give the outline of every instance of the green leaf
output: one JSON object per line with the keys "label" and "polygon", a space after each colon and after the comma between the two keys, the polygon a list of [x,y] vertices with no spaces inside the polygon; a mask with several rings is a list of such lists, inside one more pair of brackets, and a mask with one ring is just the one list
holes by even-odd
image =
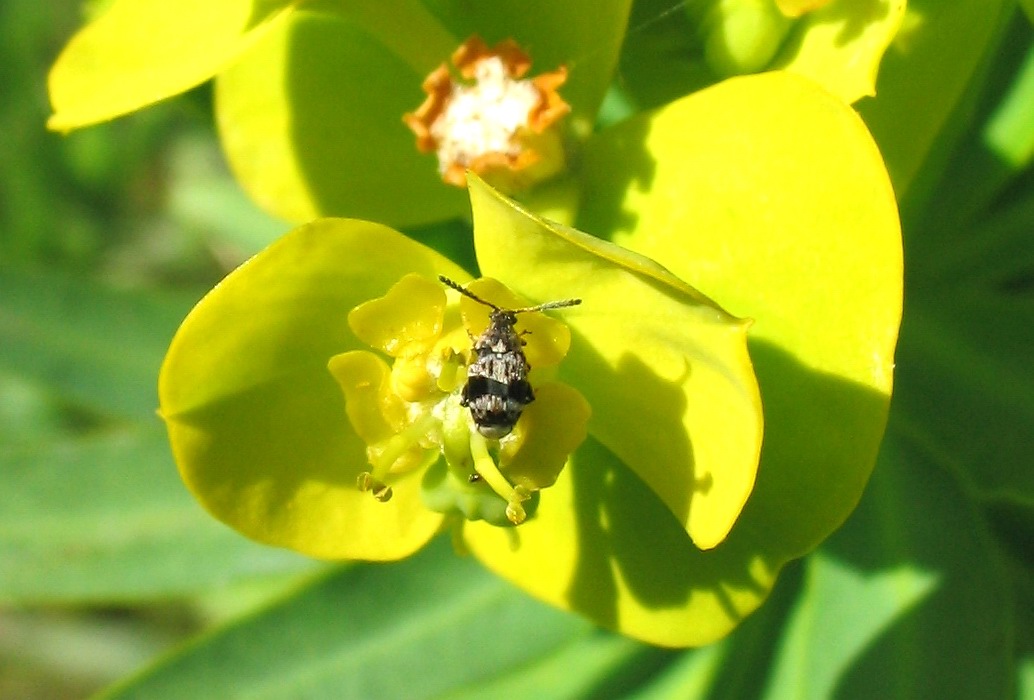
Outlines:
{"label": "green leaf", "polygon": [[[414,557],[391,566],[358,566],[333,575],[262,612],[219,631],[109,693],[110,699],[168,697],[219,698],[234,696],[273,698],[327,697],[344,698],[432,698],[466,690],[510,675],[517,669],[547,667],[556,654],[584,640],[598,648],[598,637],[585,622],[535,603],[470,560],[456,556],[444,538]],[[554,668],[550,673],[554,682],[582,676],[577,667]]]}
{"label": "green leaf", "polygon": [[161,0],[117,0],[104,13],[74,36],[56,61],[49,78],[50,97],[54,112],[48,123],[50,129],[68,130],[113,118],[182,92],[207,80],[233,60],[265,31],[291,12],[292,4],[286,0],[224,0],[217,2],[202,0],[180,0],[172,4]]}
{"label": "green leaf", "polygon": [[167,424],[177,463],[189,488],[215,516],[254,539],[324,558],[392,559],[408,555],[425,543],[438,527],[442,516],[425,510],[419,500],[419,473],[400,482],[391,501],[383,504],[355,487],[358,474],[368,468],[365,446],[349,425],[343,394],[326,366],[333,355],[366,347],[354,337],[346,321],[351,308],[381,295],[404,275],[413,271],[433,279],[440,273],[462,280],[469,275],[440,255],[379,224],[350,220],[324,219],[296,229],[229,275],[193,309],[173,339],[159,378],[160,411]]}
{"label": "green leaf", "polygon": [[1026,13],[1027,17],[1034,23],[1034,0],[1020,0],[1020,5]]}
{"label": "green leaf", "polygon": [[[4,660],[3,689],[5,697],[88,697],[98,689],[126,676],[166,650],[183,636],[167,618],[157,625],[153,607],[146,611],[121,610],[114,614],[112,609],[91,610],[67,605],[63,610],[50,607],[40,609],[4,610],[2,617],[3,634],[0,638],[0,655]],[[183,608],[174,608],[170,616],[183,621]]]}
{"label": "green leaf", "polygon": [[156,423],[152,428],[84,438],[26,444],[0,453],[0,562],[0,601],[21,604],[102,602],[115,603],[196,592],[249,577],[274,575],[303,570],[313,565],[295,554],[256,545],[213,523],[184,490],[177,477],[163,432]]}
{"label": "green leaf", "polygon": [[[923,192],[922,202],[912,197],[906,210],[906,228],[914,231],[911,253],[914,273],[932,278],[947,273],[940,267],[948,261],[956,269],[949,273],[973,278],[973,258],[986,258],[989,252],[1001,249],[998,233],[974,228],[991,228],[996,220],[1016,216],[1010,209],[1018,209],[1029,189],[1015,184],[1034,157],[1034,49],[1031,45],[1031,26],[1017,14],[1000,40],[1000,47],[986,69],[986,79],[979,81],[974,116],[963,120],[969,127],[957,140],[943,162],[933,162],[930,167],[921,171],[922,178],[930,192]],[[1026,219],[1019,227],[1025,231],[1030,227]],[[1018,242],[1026,237],[1014,234]]]}
{"label": "green leaf", "polygon": [[806,562],[807,570],[801,597],[786,626],[765,698],[1008,697],[1015,670],[1011,644],[1014,632],[1012,594],[1000,557],[980,513],[949,475],[920,450],[896,433],[892,425],[867,495],[847,524]]}
{"label": "green leaf", "polygon": [[1030,326],[1034,323],[1034,296],[1031,291],[1034,251],[1030,244],[1031,223],[1034,219],[1034,197],[1025,182],[1024,165],[1031,156],[1031,118],[1034,114],[1034,60],[1029,45],[1031,29],[1018,14],[994,65],[980,119],[965,135],[928,199],[927,210],[912,218],[908,250],[911,257],[910,311],[902,328],[902,344],[898,354],[902,392],[896,399],[899,419],[912,438],[932,452],[980,498],[1028,510],[1034,507],[1034,477],[1031,473],[1028,435],[1034,430],[1034,386],[1029,369]]}
{"label": "green leaf", "polygon": [[[722,641],[700,649],[682,652],[677,660],[651,678],[649,683],[626,696],[638,700],[666,700],[679,697],[690,698],[705,698],[709,688],[713,687],[716,675],[727,655],[727,643]],[[743,677],[742,672],[738,672],[739,678]],[[737,697],[730,693],[728,697]]]}
{"label": "green leaf", "polygon": [[[1028,166],[1034,158],[1034,49],[1028,46],[1025,58],[1019,67],[1009,88],[1004,95],[1001,103],[985,127],[982,134],[990,151],[1000,159],[1006,166],[1015,171]],[[1030,33],[1029,28],[1023,35],[1029,39]]]}
{"label": "green leaf", "polygon": [[931,154],[937,140],[952,136],[946,130],[952,116],[962,105],[962,99],[971,80],[977,75],[1013,7],[1009,0],[958,0],[947,3],[937,0],[911,0],[902,26],[882,64],[877,85],[877,98],[859,103],[858,109],[880,147],[900,202],[904,200],[919,169]]}
{"label": "green leaf", "polygon": [[573,642],[537,659],[531,663],[500,673],[495,677],[445,696],[447,700],[479,700],[483,698],[512,698],[529,697],[578,700],[588,697],[629,697],[630,691],[651,678],[659,666],[677,656],[669,650],[653,648],[620,636],[600,632],[579,637]]}
{"label": "green leaf", "polygon": [[[717,78],[703,59],[689,60],[698,50],[695,34],[696,28],[684,11],[672,11],[672,4],[666,0],[638,0],[634,5],[628,34],[622,48],[618,71],[618,79],[614,81],[601,114],[607,124],[615,123],[639,110],[655,108],[716,82]],[[672,60],[673,56],[686,57],[680,60]]]}
{"label": "green leaf", "polygon": [[118,290],[97,283],[57,274],[22,270],[9,266],[0,266],[0,335],[5,339],[0,345],[0,365],[10,372],[32,378],[57,393],[64,399],[110,416],[145,422],[152,421],[157,402],[154,382],[168,340],[189,304],[183,301],[153,294]]}
{"label": "green leaf", "polygon": [[779,72],[732,79],[600,134],[587,150],[581,226],[651,257],[737,315],[755,320],[748,335],[765,411],[765,433],[757,485],[730,539],[751,549],[772,569],[810,550],[843,522],[857,501],[872,470],[887,415],[895,345],[902,304],[902,249],[894,199],[880,156],[860,120],[846,105],[805,79]]}
{"label": "green leaf", "polygon": [[1034,296],[952,286],[925,294],[917,293],[902,329],[902,342],[897,360],[900,374],[899,393],[895,398],[895,409],[912,437],[937,455],[945,467],[953,469],[975,493],[986,499],[1006,501],[1034,509],[1034,473],[1030,468],[1030,436],[1034,426],[1034,385],[1029,366],[1030,329],[1034,324]]}
{"label": "green leaf", "polygon": [[232,260],[239,255],[240,259],[255,254],[290,228],[287,224],[270,216],[249,199],[229,172],[217,142],[207,132],[203,137],[178,140],[171,148],[167,200],[167,212],[172,225],[185,237],[195,237]]}

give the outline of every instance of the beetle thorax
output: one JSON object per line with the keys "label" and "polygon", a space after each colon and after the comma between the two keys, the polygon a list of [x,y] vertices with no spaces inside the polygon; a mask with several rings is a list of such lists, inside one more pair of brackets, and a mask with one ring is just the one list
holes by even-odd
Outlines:
{"label": "beetle thorax", "polygon": [[516,316],[511,312],[504,310],[491,312],[489,326],[478,338],[474,347],[479,354],[486,351],[498,354],[513,352],[519,352],[523,344],[518,334],[515,330]]}

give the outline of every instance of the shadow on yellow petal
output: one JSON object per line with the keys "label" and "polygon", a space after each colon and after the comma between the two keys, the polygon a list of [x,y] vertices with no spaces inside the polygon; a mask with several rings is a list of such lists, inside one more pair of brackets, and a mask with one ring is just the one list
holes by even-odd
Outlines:
{"label": "shadow on yellow petal", "polygon": [[209,79],[249,46],[267,29],[289,14],[294,4],[286,0],[257,1],[251,0],[224,0],[216,3],[203,0],[183,0],[171,3],[160,0],[117,0],[100,16],[81,30],[68,44],[54,65],[49,78],[50,97],[54,112],[48,123],[51,129],[64,130],[84,126],[116,117],[185,91]]}
{"label": "shadow on yellow petal", "polygon": [[[842,523],[856,504],[873,466],[887,416],[892,380],[893,356],[902,305],[902,251],[896,204],[880,155],[856,113],[807,80],[783,72],[728,80],[601,135],[588,149],[582,225],[655,259],[735,313],[755,319],[750,332],[750,348],[765,405],[766,431],[758,484],[737,527],[753,527],[784,543],[783,560],[804,554]],[[622,171],[622,162],[639,163],[635,172]],[[615,209],[595,205],[607,201],[621,202]]]}
{"label": "shadow on yellow petal", "polygon": [[221,139],[235,176],[261,206],[287,220],[302,221],[326,214],[343,214],[404,227],[462,215],[468,206],[464,192],[441,184],[433,154],[419,154],[401,116],[420,102],[423,74],[355,23],[330,7],[307,7],[296,11],[216,79],[216,107]]}
{"label": "shadow on yellow petal", "polygon": [[174,338],[159,378],[160,407],[184,482],[214,516],[254,539],[324,558],[391,559],[410,554],[432,536],[442,519],[419,502],[419,476],[413,475],[393,484],[395,496],[384,504],[356,488],[357,475],[368,468],[364,444],[349,425],[343,394],[326,366],[331,356],[363,347],[350,331],[346,319],[350,308],[383,294],[404,275],[412,271],[433,279],[438,273],[461,277],[466,273],[439,255],[380,225],[360,221],[324,219],[296,229],[232,273],[194,308]]}
{"label": "shadow on yellow petal", "polygon": [[543,492],[537,516],[510,534],[475,523],[466,523],[463,532],[468,548],[490,568],[538,597],[561,607],[576,610],[599,624],[644,641],[665,646],[700,646],[722,637],[759,604],[774,580],[775,570],[767,566],[761,553],[733,535],[719,547],[705,552],[695,547],[682,527],[658,503],[655,494],[599,443],[590,438],[576,453],[553,487]]}
{"label": "shadow on yellow petal", "polygon": [[561,366],[561,378],[583,394],[593,409],[588,432],[621,458],[653,490],[701,548],[714,547],[728,534],[753,486],[761,438],[761,406],[746,346],[747,323],[730,315],[652,260],[585,234],[534,217],[474,179],[471,184],[477,254],[481,269],[536,302],[561,297],[581,297],[583,305],[565,310],[563,319],[572,329],[571,351]]}
{"label": "shadow on yellow petal", "polygon": [[[471,551],[491,569],[547,602],[578,612],[613,630],[654,644],[679,647],[705,645],[726,635],[766,600],[780,567],[810,543],[802,539],[801,513],[825,507],[817,493],[858,492],[866,475],[849,475],[850,483],[838,483],[841,473],[827,475],[823,484],[815,484],[815,473],[761,467],[751,498],[727,538],[713,549],[701,551],[657,502],[657,496],[606,448],[590,437],[571,459],[554,486],[543,492],[537,515],[510,535],[478,524],[465,524],[464,538]],[[760,376],[779,375],[779,385],[772,387],[773,401],[767,403],[765,457],[792,464],[798,447],[794,405],[804,401],[819,411],[848,417],[837,435],[820,443],[830,463],[842,459],[841,451],[852,447],[860,432],[875,445],[883,429],[868,418],[885,406],[885,397],[871,388],[802,366],[783,351],[764,343],[753,346]]]}
{"label": "shadow on yellow petal", "polygon": [[901,26],[905,14],[906,0],[855,0],[850,2],[810,3],[795,2],[802,7],[824,5],[806,13],[798,19],[789,41],[783,46],[772,65],[814,80],[846,103],[852,103],[865,96],[876,95],[876,75],[884,55]]}

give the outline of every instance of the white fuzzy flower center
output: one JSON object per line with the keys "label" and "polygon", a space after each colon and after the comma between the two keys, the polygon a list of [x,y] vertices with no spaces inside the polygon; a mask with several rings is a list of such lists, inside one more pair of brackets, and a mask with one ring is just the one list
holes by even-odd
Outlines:
{"label": "white fuzzy flower center", "polygon": [[452,162],[466,166],[481,156],[494,153],[515,157],[521,152],[521,145],[515,137],[518,130],[528,125],[529,114],[539,103],[541,98],[538,89],[529,81],[520,81],[509,78],[502,60],[496,56],[480,60],[475,67],[475,82],[471,85],[454,84],[447,107],[430,128],[439,145],[437,153],[442,173]]}

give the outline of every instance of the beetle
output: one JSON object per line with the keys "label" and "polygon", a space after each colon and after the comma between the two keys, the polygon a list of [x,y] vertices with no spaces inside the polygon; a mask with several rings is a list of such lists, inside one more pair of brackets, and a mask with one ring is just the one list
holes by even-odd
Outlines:
{"label": "beetle", "polygon": [[535,399],[528,377],[530,368],[523,350],[525,342],[515,328],[518,314],[579,305],[580,299],[557,300],[530,307],[515,309],[502,308],[477,296],[451,279],[440,275],[439,281],[469,298],[492,309],[487,329],[474,341],[475,360],[468,366],[467,381],[461,393],[461,405],[468,407],[478,432],[487,438],[498,439],[506,436],[513,430],[525,407]]}

